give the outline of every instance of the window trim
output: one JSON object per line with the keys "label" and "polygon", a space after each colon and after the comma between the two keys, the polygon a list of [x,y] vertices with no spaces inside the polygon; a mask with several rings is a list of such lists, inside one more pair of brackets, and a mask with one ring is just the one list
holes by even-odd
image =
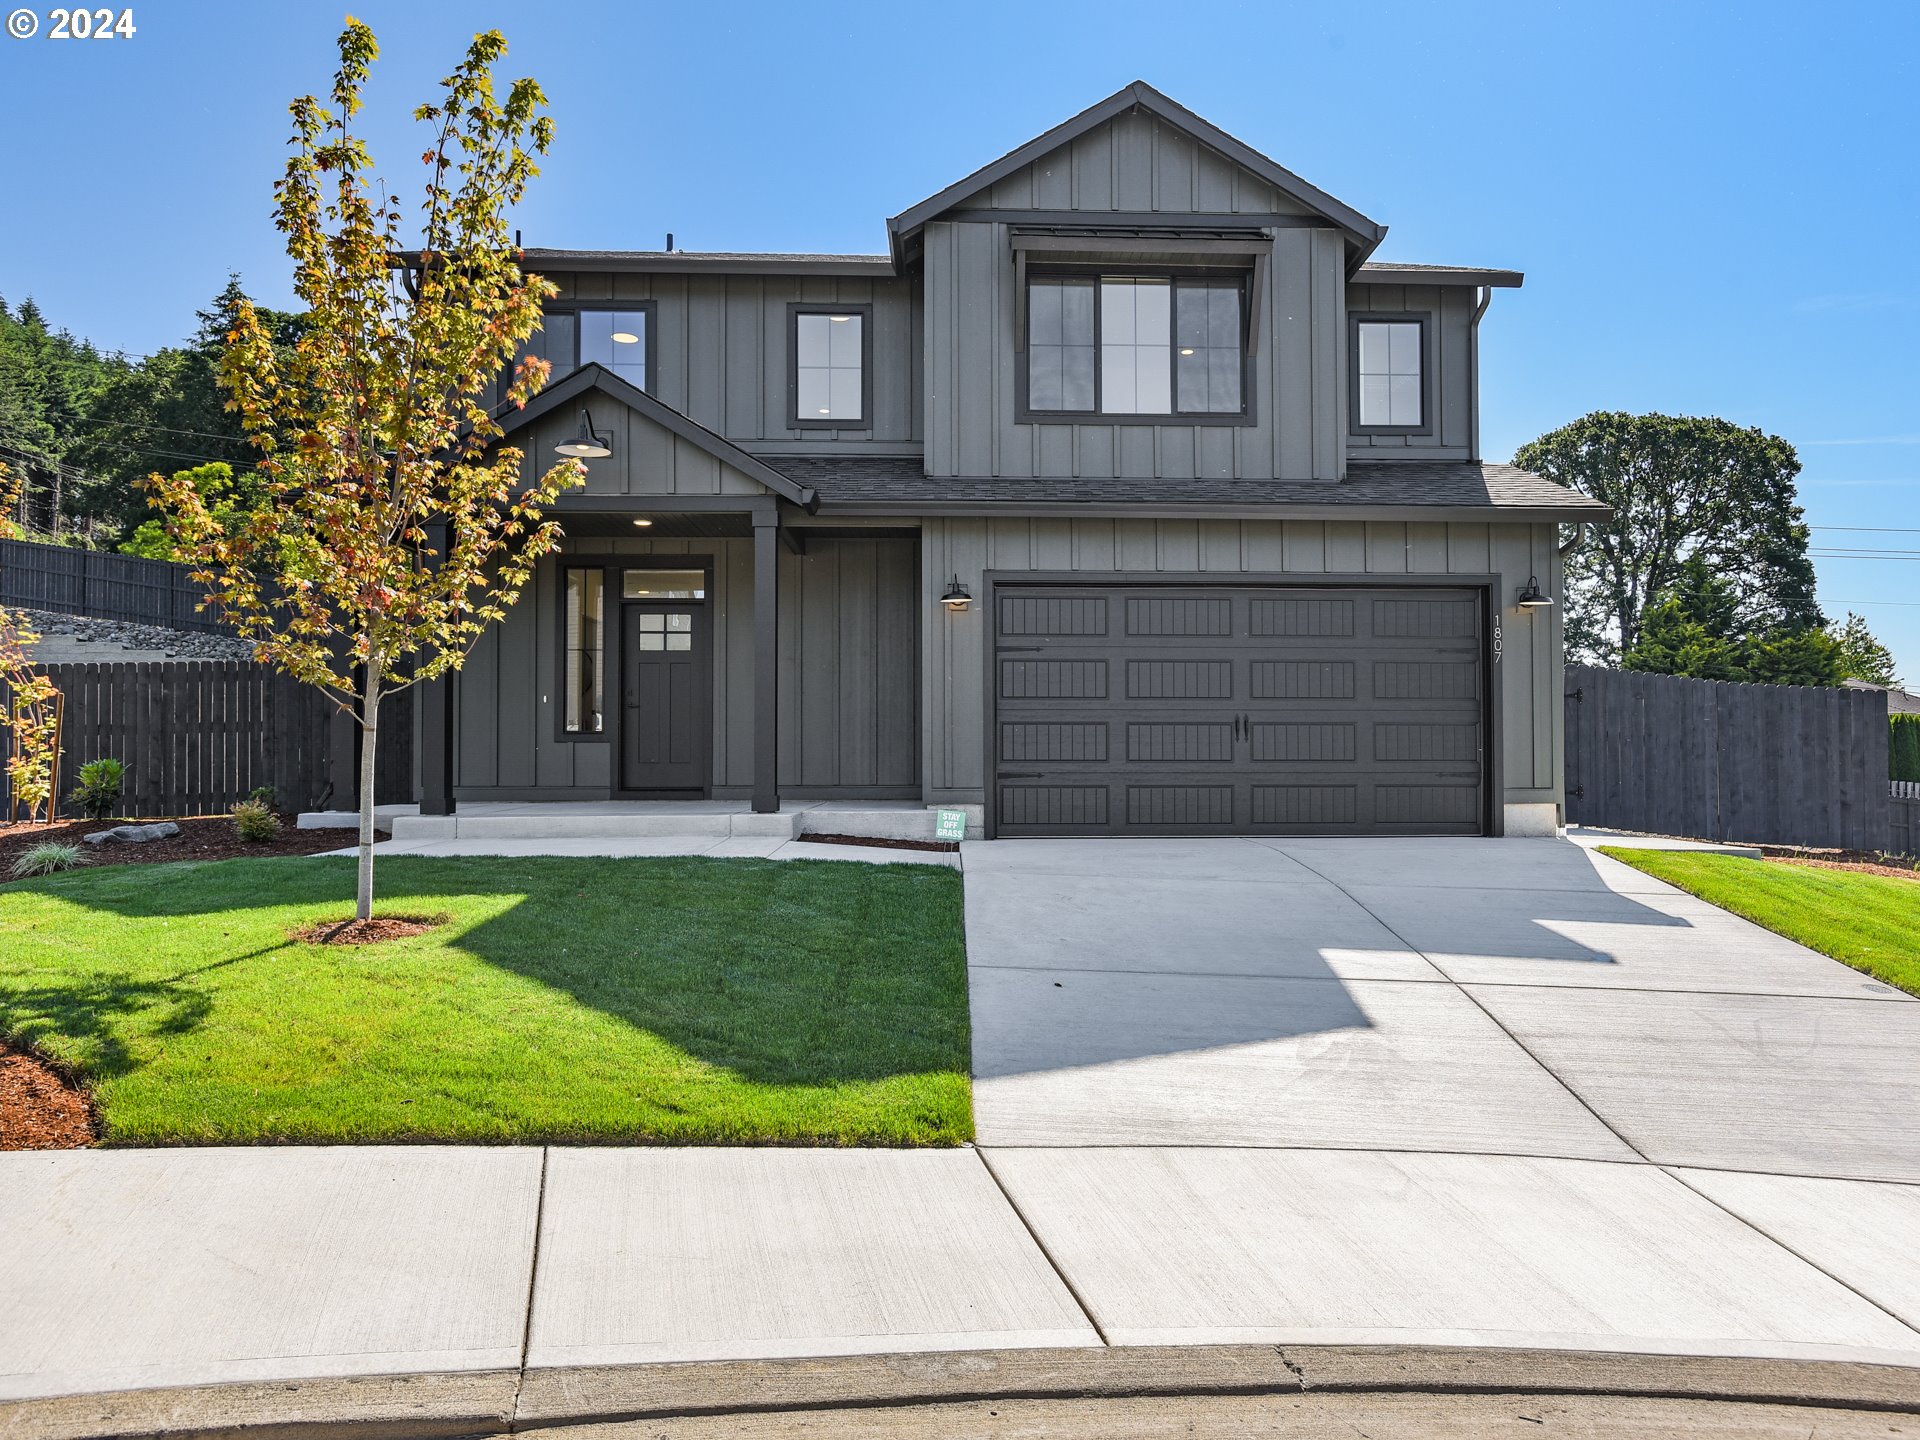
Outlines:
{"label": "window trim", "polygon": [[[842,304],[819,302],[789,302],[787,306],[787,425],[792,430],[838,430],[869,433],[875,430],[873,356],[874,346],[873,304],[869,302]],[[858,423],[836,418],[803,417],[799,414],[798,393],[798,318],[803,315],[857,315],[861,317],[862,347],[861,371],[862,417]]]}
{"label": "window trim", "polygon": [[[710,626],[720,614],[715,595],[716,563],[714,555],[695,553],[619,553],[606,551],[563,553],[555,563],[554,676],[552,733],[558,743],[610,743],[616,741],[624,697],[624,606],[707,606]],[[572,732],[565,729],[566,665],[566,574],[568,570],[600,570],[603,574],[603,625],[601,662],[603,669],[603,715],[609,720],[600,732]],[[624,600],[621,572],[626,569],[666,569],[704,572],[704,600]]]}
{"label": "window trim", "polygon": [[[1094,329],[1094,393],[1097,404],[1101,391],[1101,308],[1097,286],[1102,279],[1166,279],[1176,290],[1182,280],[1236,284],[1240,293],[1241,410],[1235,411],[1144,413],[1111,413],[1099,411],[1034,410],[1030,403],[1030,373],[1032,349],[1032,306],[1029,294],[1020,295],[1024,323],[1015,378],[1017,424],[1195,426],[1251,426],[1257,423],[1254,380],[1257,373],[1256,356],[1249,345],[1254,276],[1244,268],[1150,265],[1139,266],[1034,264],[1025,268],[1024,286],[1051,279],[1076,278],[1095,280]],[[1170,297],[1169,354],[1171,394],[1178,393],[1177,297]]]}
{"label": "window trim", "polygon": [[[1348,336],[1348,373],[1349,433],[1364,436],[1430,436],[1434,434],[1434,336],[1433,311],[1392,312],[1382,311],[1350,312]],[[1362,323],[1417,323],[1420,327],[1421,387],[1422,422],[1416,426],[1364,425],[1360,420],[1359,328]]]}
{"label": "window trim", "polygon": [[[658,397],[658,342],[657,301],[650,299],[622,300],[591,300],[569,299],[544,305],[542,314],[571,314],[575,320],[572,367],[577,370],[583,363],[580,357],[581,343],[579,317],[583,312],[612,312],[641,313],[645,315],[645,335],[642,342],[647,382],[642,388],[645,393]],[[551,385],[566,377],[562,376],[548,380]],[[511,376],[511,365],[502,375]]]}

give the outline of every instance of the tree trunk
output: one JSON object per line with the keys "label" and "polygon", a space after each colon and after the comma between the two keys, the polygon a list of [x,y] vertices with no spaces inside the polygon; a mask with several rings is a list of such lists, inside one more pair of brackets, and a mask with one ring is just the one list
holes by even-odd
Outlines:
{"label": "tree trunk", "polygon": [[377,660],[367,665],[362,698],[362,736],[359,785],[360,822],[356,918],[361,921],[370,920],[373,895],[376,784],[377,712],[380,695],[380,672]]}

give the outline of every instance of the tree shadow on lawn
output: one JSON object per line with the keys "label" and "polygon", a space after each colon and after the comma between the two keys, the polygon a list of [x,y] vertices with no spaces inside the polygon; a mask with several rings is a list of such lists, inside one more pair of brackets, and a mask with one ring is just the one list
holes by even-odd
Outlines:
{"label": "tree shadow on lawn", "polygon": [[[589,859],[383,856],[376,875],[376,914],[445,913],[447,925],[420,938],[355,948],[362,963],[424,945],[450,948],[554,990],[750,1082],[778,1086],[824,1086],[968,1069],[967,993],[959,876],[947,868],[700,858]],[[351,859],[242,860],[124,870],[105,885],[106,873],[62,877],[33,886],[67,902],[132,919],[233,915],[274,907],[352,906]],[[95,979],[8,993],[0,983],[0,1030],[55,1030],[81,1041],[100,1058],[87,1064],[99,1076],[135,1067],[112,1023],[145,1010],[166,1009],[161,1028],[178,1033],[201,1024],[221,996],[191,986],[191,972],[164,980]],[[513,903],[470,924],[463,917],[462,897],[504,897]],[[270,944],[217,964],[246,964],[284,948]],[[450,1024],[462,1020],[456,997],[447,1006]],[[262,944],[257,931],[237,943]]]}

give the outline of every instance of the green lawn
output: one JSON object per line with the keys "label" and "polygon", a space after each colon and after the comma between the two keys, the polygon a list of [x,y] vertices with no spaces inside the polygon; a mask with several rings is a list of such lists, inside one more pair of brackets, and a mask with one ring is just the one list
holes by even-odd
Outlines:
{"label": "green lawn", "polygon": [[1908,992],[1920,996],[1920,881],[1855,872],[1790,865],[1708,852],[1662,851],[1603,846],[1602,853]]}
{"label": "green lawn", "polygon": [[288,932],[351,912],[351,860],[290,858],[113,867],[0,887],[0,1030],[77,1066],[95,1088],[111,1144],[455,1141],[957,1143],[972,1136],[960,875],[944,867],[701,859],[434,859],[397,856],[380,860],[376,913],[446,916],[430,934],[360,947],[295,943]]}

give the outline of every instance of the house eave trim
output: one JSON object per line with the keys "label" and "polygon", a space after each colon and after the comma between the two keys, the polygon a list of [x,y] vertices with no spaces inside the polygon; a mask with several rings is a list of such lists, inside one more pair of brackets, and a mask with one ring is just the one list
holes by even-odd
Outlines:
{"label": "house eave trim", "polygon": [[799,483],[595,362],[581,366],[500,421],[503,434],[510,434],[591,392],[602,393],[755,480],[769,490],[811,511],[818,502],[814,488]]}

